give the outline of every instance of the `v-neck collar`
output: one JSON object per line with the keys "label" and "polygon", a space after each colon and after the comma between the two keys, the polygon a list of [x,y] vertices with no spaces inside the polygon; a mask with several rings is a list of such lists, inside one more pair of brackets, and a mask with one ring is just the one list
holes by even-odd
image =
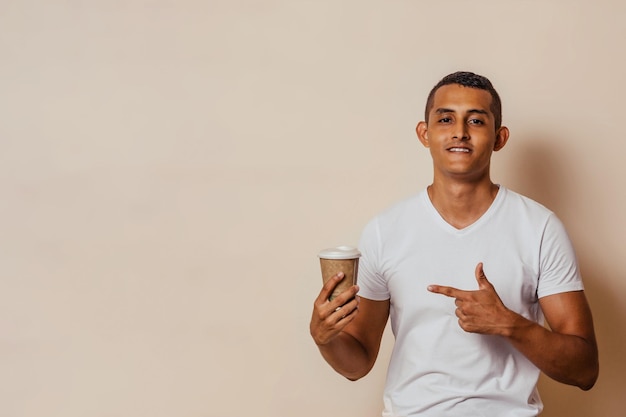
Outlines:
{"label": "v-neck collar", "polygon": [[505,197],[507,191],[505,187],[498,185],[498,191],[493,201],[487,210],[475,221],[471,224],[463,228],[458,229],[446,221],[436,209],[429,197],[427,189],[422,192],[422,197],[426,206],[436,222],[440,227],[449,233],[457,235],[465,235],[476,229],[477,229],[491,218],[501,204]]}

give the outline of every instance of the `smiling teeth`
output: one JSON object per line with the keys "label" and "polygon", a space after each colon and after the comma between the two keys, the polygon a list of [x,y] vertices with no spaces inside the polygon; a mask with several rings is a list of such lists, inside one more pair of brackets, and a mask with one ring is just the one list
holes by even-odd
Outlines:
{"label": "smiling teeth", "polygon": [[455,152],[467,152],[468,154],[469,150],[470,149],[462,148],[450,148],[450,151]]}

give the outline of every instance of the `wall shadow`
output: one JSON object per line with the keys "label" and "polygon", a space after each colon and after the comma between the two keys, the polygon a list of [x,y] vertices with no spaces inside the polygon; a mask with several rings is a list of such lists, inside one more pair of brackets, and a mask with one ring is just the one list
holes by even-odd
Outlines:
{"label": "wall shadow", "polygon": [[[592,216],[601,216],[601,212],[590,212],[580,207],[580,196],[590,191],[581,188],[571,173],[576,166],[577,156],[562,150],[562,142],[545,135],[527,135],[516,140],[514,148],[505,160],[506,166],[502,171],[503,183],[509,188],[536,200],[557,213],[568,229],[575,224],[578,228],[578,237],[592,233],[594,237],[587,242],[574,241],[588,299],[592,309],[600,353],[600,377],[595,387],[587,392],[561,384],[542,376],[539,387],[546,408],[541,417],[581,417],[619,415],[623,412],[626,400],[623,394],[622,376],[626,373],[626,362],[623,357],[626,344],[626,310],[610,283],[620,281],[626,273],[618,264],[619,260],[612,262],[597,257],[585,250],[591,244],[610,244],[614,230],[598,230]],[[590,230],[580,229],[588,225]]]}

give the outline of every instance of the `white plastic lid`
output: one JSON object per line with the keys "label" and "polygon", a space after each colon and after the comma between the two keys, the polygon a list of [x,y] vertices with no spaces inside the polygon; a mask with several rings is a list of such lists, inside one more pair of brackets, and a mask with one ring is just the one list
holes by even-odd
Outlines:
{"label": "white plastic lid", "polygon": [[344,259],[352,259],[361,257],[361,252],[356,248],[348,246],[337,246],[339,247],[330,248],[322,250],[318,255],[319,258],[326,259],[335,259],[339,260]]}

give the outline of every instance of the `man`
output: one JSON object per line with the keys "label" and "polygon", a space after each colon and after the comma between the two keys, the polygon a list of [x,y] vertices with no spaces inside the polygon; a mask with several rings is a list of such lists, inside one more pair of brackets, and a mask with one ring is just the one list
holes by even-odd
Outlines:
{"label": "man", "polygon": [[[425,120],[416,126],[418,140],[431,152],[434,170],[433,181],[423,192],[400,203],[374,218],[365,228],[359,246],[362,253],[358,284],[331,301],[327,298],[344,274],[338,274],[324,286],[315,302],[310,327],[311,334],[325,360],[338,372],[352,381],[365,376],[374,365],[389,315],[395,339],[385,387],[383,416],[537,416],[543,408],[536,387],[540,371],[558,381],[588,390],[594,385],[598,374],[598,355],[590,309],[587,302],[572,246],[561,222],[547,208],[490,181],[491,153],[505,147],[510,131],[501,124],[501,102],[489,79],[472,73],[458,72],[444,77],[432,90],[426,103]],[[542,326],[544,317],[551,329]]]}

